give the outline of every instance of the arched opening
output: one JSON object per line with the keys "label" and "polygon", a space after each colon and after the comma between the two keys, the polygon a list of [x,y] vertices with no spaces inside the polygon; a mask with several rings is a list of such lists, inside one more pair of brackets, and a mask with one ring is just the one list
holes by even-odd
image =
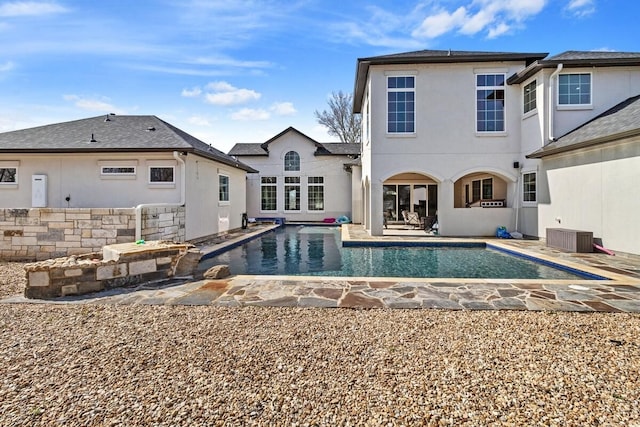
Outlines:
{"label": "arched opening", "polygon": [[403,211],[417,214],[417,218],[436,217],[438,208],[438,183],[433,179],[425,175],[417,173],[401,173],[390,177],[383,182],[383,210],[386,221],[391,223],[403,221]]}
{"label": "arched opening", "polygon": [[507,207],[507,195],[508,183],[501,177],[495,174],[487,172],[477,172],[467,174],[455,181],[454,186],[454,208],[489,207]]}

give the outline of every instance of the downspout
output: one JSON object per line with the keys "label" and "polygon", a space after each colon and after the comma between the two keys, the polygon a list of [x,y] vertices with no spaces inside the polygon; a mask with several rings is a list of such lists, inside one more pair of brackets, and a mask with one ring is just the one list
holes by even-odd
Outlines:
{"label": "downspout", "polygon": [[553,112],[554,104],[554,80],[558,74],[562,71],[563,67],[562,63],[558,64],[556,69],[550,76],[549,80],[548,113],[548,123],[549,127],[548,132],[548,138],[549,142],[555,141],[554,132],[554,110]]}
{"label": "downspout", "polygon": [[142,218],[142,209],[148,207],[171,207],[182,206],[185,204],[186,182],[186,170],[185,163],[180,156],[180,152],[174,150],[173,155],[180,165],[181,174],[180,197],[180,203],[154,203],[140,204],[135,207],[135,241],[141,240]]}

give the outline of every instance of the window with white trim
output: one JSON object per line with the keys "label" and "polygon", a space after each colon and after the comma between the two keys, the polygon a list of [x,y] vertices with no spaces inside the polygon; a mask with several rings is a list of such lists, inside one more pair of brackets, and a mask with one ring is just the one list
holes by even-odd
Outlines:
{"label": "window with white trim", "polygon": [[18,170],[17,167],[0,167],[0,185],[17,184],[17,174]]}
{"label": "window with white trim", "polygon": [[324,211],[324,177],[308,177],[308,211]]}
{"label": "window with white trim", "polygon": [[149,166],[149,184],[175,184],[175,166]]}
{"label": "window with white trim", "polygon": [[406,134],[415,132],[415,76],[387,76],[387,132],[394,134]]}
{"label": "window with white trim", "polygon": [[300,171],[300,157],[298,153],[294,151],[290,151],[285,154],[284,161],[284,171]]}
{"label": "window with white trim", "polygon": [[230,200],[230,187],[229,176],[223,175],[219,175],[219,201],[222,202],[229,202]]}
{"label": "window with white trim", "polygon": [[285,181],[284,191],[285,193],[285,205],[284,207],[285,211],[299,211],[300,209],[301,190],[300,181],[300,177],[284,177]]}
{"label": "window with white trim", "polygon": [[505,92],[504,88],[505,82],[505,74],[478,74],[476,77],[476,132],[505,132]]}
{"label": "window with white trim", "polygon": [[481,200],[492,199],[493,197],[493,178],[487,178],[480,180],[472,180],[472,199],[471,203]]}
{"label": "window with white trim", "polygon": [[591,105],[591,73],[577,73],[575,74],[560,74],[558,77],[558,105]]}
{"label": "window with white trim", "polygon": [[523,202],[537,202],[536,179],[536,172],[528,172],[523,174]]}
{"label": "window with white trim", "polygon": [[101,175],[106,176],[136,176],[136,166],[117,166],[101,166]]}
{"label": "window with white trim", "polygon": [[535,80],[530,83],[524,86],[523,91],[523,113],[525,114],[536,109],[537,107],[536,93],[536,89],[537,85],[536,80]]}
{"label": "window with white trim", "polygon": [[277,211],[277,177],[261,177],[261,211]]}

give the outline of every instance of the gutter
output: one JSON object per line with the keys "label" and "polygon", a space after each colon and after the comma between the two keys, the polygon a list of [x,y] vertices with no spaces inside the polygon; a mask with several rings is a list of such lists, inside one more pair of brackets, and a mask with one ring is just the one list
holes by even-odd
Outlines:
{"label": "gutter", "polygon": [[142,216],[142,209],[148,207],[170,207],[185,206],[186,180],[186,170],[185,163],[180,156],[180,152],[176,151],[173,151],[174,158],[180,163],[181,174],[180,203],[154,203],[140,204],[135,207],[135,241],[141,240]]}
{"label": "gutter", "polygon": [[557,75],[561,72],[563,68],[563,64],[559,63],[555,71],[550,75],[549,82],[549,89],[548,112],[548,127],[549,125],[548,134],[548,138],[549,142],[555,142],[554,131],[554,120],[553,122],[554,114],[553,108],[554,106],[554,91],[555,79]]}

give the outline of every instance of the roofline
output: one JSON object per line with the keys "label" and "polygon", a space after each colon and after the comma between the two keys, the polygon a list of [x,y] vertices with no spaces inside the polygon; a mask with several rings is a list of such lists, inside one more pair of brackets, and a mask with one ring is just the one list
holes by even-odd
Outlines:
{"label": "roofline", "polygon": [[451,63],[491,62],[502,61],[523,61],[529,62],[545,58],[549,53],[490,53],[472,52],[467,55],[454,55],[430,56],[419,55],[387,56],[383,56],[363,58],[358,58],[357,63],[354,87],[354,98],[353,113],[361,113],[364,90],[369,71],[369,67],[373,65],[387,65]]}
{"label": "roofline", "polygon": [[322,146],[322,144],[305,134],[298,130],[292,126],[290,126],[284,130],[263,143],[262,142],[261,146],[264,150],[268,152],[268,145],[275,140],[279,138],[289,131],[293,131],[297,133],[301,136],[311,141],[317,147]]}
{"label": "roofline", "polygon": [[640,136],[640,128],[615,134],[607,135],[597,138],[561,147],[553,148],[546,150],[543,148],[524,157],[529,159],[539,159],[553,155],[564,153],[576,150],[619,140],[636,136]]}
{"label": "roofline", "polygon": [[194,148],[151,148],[142,150],[138,148],[134,149],[130,148],[100,148],[88,147],[83,149],[74,148],[54,149],[6,149],[0,150],[0,154],[85,154],[108,153],[146,153],[151,152],[155,153],[166,152],[176,152],[188,153],[231,166],[244,170],[249,173],[258,173],[259,171],[241,162],[222,158],[212,155],[207,155],[207,153]]}
{"label": "roofline", "polygon": [[570,60],[554,59],[536,61],[521,71],[513,75],[507,79],[507,84],[517,84],[522,83],[541,70],[545,68],[556,68],[560,63],[565,68],[598,67],[611,67],[635,65],[640,65],[640,58],[592,58],[590,59],[568,59]]}

